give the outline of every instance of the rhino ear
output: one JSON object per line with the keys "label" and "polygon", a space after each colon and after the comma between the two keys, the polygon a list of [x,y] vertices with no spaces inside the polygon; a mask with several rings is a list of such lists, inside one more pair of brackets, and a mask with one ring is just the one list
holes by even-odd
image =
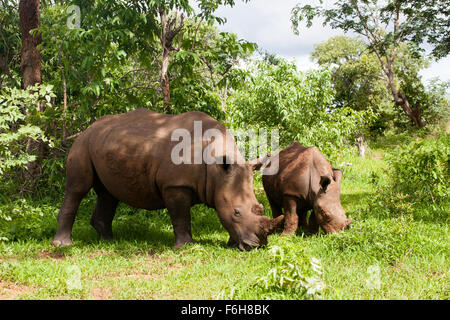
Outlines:
{"label": "rhino ear", "polygon": [[331,182],[331,180],[329,176],[321,176],[320,180],[320,184],[323,190],[326,191],[326,190],[328,186]]}
{"label": "rhino ear", "polygon": [[333,176],[335,181],[339,184],[341,181],[343,176],[343,172],[341,170],[333,168]]}
{"label": "rhino ear", "polygon": [[249,163],[254,171],[260,171],[263,166],[267,166],[270,162],[270,154],[267,154],[266,156],[256,159],[250,161]]}

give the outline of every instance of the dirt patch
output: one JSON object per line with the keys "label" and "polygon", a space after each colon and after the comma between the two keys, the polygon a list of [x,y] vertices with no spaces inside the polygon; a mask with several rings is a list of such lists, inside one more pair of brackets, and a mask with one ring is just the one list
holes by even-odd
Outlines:
{"label": "dirt patch", "polygon": [[116,252],[104,251],[97,251],[89,255],[89,258],[93,258],[102,257],[111,256],[117,254]]}
{"label": "dirt patch", "polygon": [[112,299],[113,296],[115,292],[110,288],[98,287],[94,287],[96,288],[92,288],[89,293],[89,298],[95,300],[107,300]]}
{"label": "dirt patch", "polygon": [[139,271],[133,271],[129,270],[131,271],[115,272],[109,273],[104,275],[92,277],[88,278],[88,280],[96,281],[113,280],[117,279],[128,280],[138,280],[153,281],[162,277],[163,277],[163,270],[159,270],[151,272]]}
{"label": "dirt patch", "polygon": [[19,257],[15,256],[11,256],[11,257],[4,258],[0,258],[0,263],[8,263],[13,261],[17,261],[20,260]]}
{"label": "dirt patch", "polygon": [[380,153],[374,153],[373,155],[372,153],[372,158],[375,159],[380,160],[384,158],[384,154]]}
{"label": "dirt patch", "polygon": [[102,282],[107,281],[111,281],[122,280],[126,282],[131,281],[143,281],[150,282],[157,281],[166,276],[170,272],[176,272],[182,269],[183,265],[174,261],[173,257],[161,257],[152,250],[147,251],[140,251],[129,257],[135,262],[133,268],[114,271],[103,274],[90,277],[86,279],[100,283],[92,290],[92,296],[108,296],[102,288]]}
{"label": "dirt patch", "polygon": [[149,251],[139,251],[135,253],[135,256],[148,258],[153,257],[154,257],[156,253],[152,250],[147,250]]}
{"label": "dirt patch", "polygon": [[13,282],[9,282],[1,280],[0,281],[0,300],[12,300],[22,295],[30,292],[34,290],[31,287],[24,285],[17,284]]}
{"label": "dirt patch", "polygon": [[435,271],[431,269],[428,269],[427,275],[427,279],[433,279],[439,280],[444,277],[446,276],[446,274],[445,272],[441,272]]}
{"label": "dirt patch", "polygon": [[51,258],[49,259],[63,260],[67,257],[66,256],[64,253],[48,250],[43,250],[45,251],[40,251],[37,256],[38,259],[46,259]]}

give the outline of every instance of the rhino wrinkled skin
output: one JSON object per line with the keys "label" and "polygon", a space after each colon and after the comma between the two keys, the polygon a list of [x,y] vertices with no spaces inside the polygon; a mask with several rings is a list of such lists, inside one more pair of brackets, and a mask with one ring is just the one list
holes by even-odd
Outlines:
{"label": "rhino wrinkled skin", "polygon": [[[72,245],[71,234],[75,217],[82,198],[93,188],[98,196],[97,203],[90,222],[101,238],[112,239],[112,223],[117,205],[120,201],[137,208],[152,210],[167,208],[172,222],[177,247],[192,242],[190,206],[201,203],[216,209],[221,222],[230,235],[229,244],[243,250],[247,250],[267,244],[267,235],[273,232],[282,221],[282,216],[272,220],[263,215],[263,209],[254,195],[253,182],[253,172],[255,166],[245,162],[241,164],[226,164],[227,160],[242,156],[215,146],[214,152],[217,158],[223,158],[223,164],[218,163],[208,164],[174,164],[171,160],[171,151],[178,142],[171,139],[171,135],[174,130],[182,128],[194,135],[194,121],[201,121],[203,130],[215,128],[225,135],[227,130],[224,125],[202,112],[189,112],[178,115],[159,114],[145,109],[140,109],[123,114],[105,116],[95,122],[77,138],[70,150],[66,164],[66,188],[63,203],[58,216],[58,229],[51,244],[57,246]],[[202,140],[201,145],[203,149],[216,140]]]}
{"label": "rhino wrinkled skin", "polygon": [[[281,216],[283,209],[285,220],[283,234],[290,234],[295,233],[300,223],[311,233],[317,233],[320,227],[327,233],[333,233],[348,228],[353,220],[347,218],[340,201],[340,190],[343,174],[341,170],[334,169],[328,161],[316,147],[307,148],[295,141],[288,147],[282,150],[265,163],[265,168],[270,167],[270,162],[278,161],[279,169],[277,175],[263,175],[263,185],[273,213],[273,217]],[[307,216],[308,210],[313,210],[308,223]]]}

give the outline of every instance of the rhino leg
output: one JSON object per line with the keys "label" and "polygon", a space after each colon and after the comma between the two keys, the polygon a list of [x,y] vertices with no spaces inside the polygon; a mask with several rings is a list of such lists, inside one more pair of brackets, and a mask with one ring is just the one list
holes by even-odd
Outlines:
{"label": "rhino leg", "polygon": [[58,229],[52,241],[52,245],[57,246],[63,246],[72,245],[71,236],[72,229],[78,208],[83,198],[93,186],[93,169],[90,161],[88,152],[83,147],[81,142],[76,141],[69,155],[66,166],[66,184],[64,200],[58,215]]}
{"label": "rhino leg", "polygon": [[170,188],[163,191],[163,199],[168,210],[172,223],[175,236],[175,246],[179,248],[188,243],[193,243],[191,231],[191,219],[190,210],[193,200],[193,195],[191,189],[180,187]]}
{"label": "rhino leg", "polygon": [[309,233],[314,234],[318,233],[319,229],[319,225],[317,222],[316,217],[314,212],[312,212],[310,216],[308,226],[307,224],[307,229]]}
{"label": "rhino leg", "polygon": [[85,193],[76,193],[66,192],[64,197],[63,204],[58,214],[57,220],[58,222],[58,229],[53,239],[52,244],[54,246],[68,246],[72,245],[71,237],[71,233],[77,211],[83,197],[84,197]]}
{"label": "rhino leg", "polygon": [[[283,214],[282,209],[282,207],[277,204],[274,200],[269,197],[268,197],[270,208],[271,206],[272,216],[274,218],[276,218],[282,215]],[[281,230],[281,226],[280,228],[275,231],[276,232],[280,232]]]}
{"label": "rhino leg", "polygon": [[115,197],[111,195],[105,187],[99,182],[94,185],[94,189],[98,195],[96,206],[91,218],[91,224],[98,233],[100,238],[107,240],[112,240],[113,236],[112,229],[112,224],[117,206],[119,201]]}
{"label": "rhino leg", "polygon": [[316,220],[314,212],[312,212],[309,218],[309,221],[307,221],[307,216],[308,210],[299,210],[298,214],[300,218],[301,225],[308,233],[313,234],[317,233],[319,230],[319,226]]}
{"label": "rhino leg", "polygon": [[272,217],[275,218],[283,214],[282,209],[282,207],[278,205],[275,201],[269,198],[268,198],[272,213]]}
{"label": "rhino leg", "polygon": [[283,204],[285,220],[284,225],[284,230],[281,235],[287,235],[294,234],[296,231],[298,227],[297,203],[297,199],[293,197],[287,196],[283,198]]}

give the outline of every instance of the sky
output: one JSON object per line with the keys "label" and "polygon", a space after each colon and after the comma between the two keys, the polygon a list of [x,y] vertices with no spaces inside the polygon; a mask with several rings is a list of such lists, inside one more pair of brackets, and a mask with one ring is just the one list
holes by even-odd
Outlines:
{"label": "sky", "polygon": [[[237,1],[235,7],[221,7],[214,13],[219,16],[227,18],[227,23],[219,28],[222,30],[235,33],[241,38],[258,44],[259,48],[270,53],[274,53],[282,57],[295,61],[300,70],[306,70],[318,67],[310,60],[309,55],[313,49],[315,44],[328,40],[331,36],[344,35],[343,31],[338,30],[334,30],[328,27],[323,27],[320,21],[314,21],[313,26],[309,29],[304,26],[300,29],[300,35],[296,36],[292,30],[290,21],[291,11],[297,3],[302,2],[302,0],[252,0],[248,3]],[[432,78],[438,77],[443,81],[450,81],[450,56],[449,56],[431,64],[429,68],[421,71],[425,84]],[[346,35],[354,37],[354,33]]]}

